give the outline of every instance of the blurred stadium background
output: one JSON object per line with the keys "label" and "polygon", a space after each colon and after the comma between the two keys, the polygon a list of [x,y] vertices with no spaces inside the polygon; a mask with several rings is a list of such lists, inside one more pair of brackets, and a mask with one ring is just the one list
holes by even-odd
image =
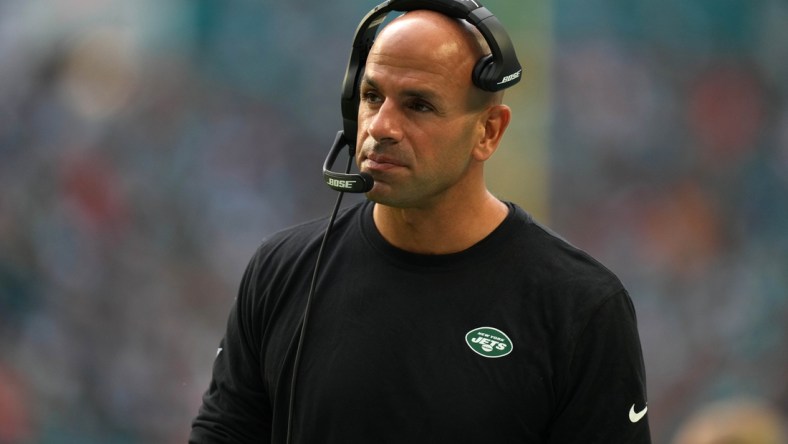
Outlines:
{"label": "blurred stadium background", "polygon": [[[212,359],[243,268],[260,240],[275,229],[329,213],[335,195],[321,183],[319,167],[339,125],[339,90],[354,28],[374,3],[354,0],[272,2],[257,0],[0,0],[0,443],[183,443],[209,377]],[[669,443],[692,414],[715,401],[756,398],[784,417],[788,407],[788,4],[784,0],[524,0],[484,2],[509,28],[525,68],[525,80],[507,96],[515,118],[489,173],[494,192],[516,202],[616,271],[630,290],[637,310],[649,381],[649,410],[655,443]]]}

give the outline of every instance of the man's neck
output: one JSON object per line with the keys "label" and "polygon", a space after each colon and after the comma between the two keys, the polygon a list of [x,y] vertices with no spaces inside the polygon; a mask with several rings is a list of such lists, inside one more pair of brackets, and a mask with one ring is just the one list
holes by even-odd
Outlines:
{"label": "man's neck", "polygon": [[375,224],[382,235],[389,243],[403,250],[423,254],[447,254],[462,251],[474,245],[495,230],[506,217],[508,213],[507,206],[487,191],[476,200],[439,205],[425,209],[397,208],[376,203],[373,213]]}

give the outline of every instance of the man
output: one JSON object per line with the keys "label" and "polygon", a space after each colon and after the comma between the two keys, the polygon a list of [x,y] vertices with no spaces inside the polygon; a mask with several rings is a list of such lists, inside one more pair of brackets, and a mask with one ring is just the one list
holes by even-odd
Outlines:
{"label": "man", "polygon": [[[325,251],[304,343],[298,348],[298,330],[325,221],[310,222],[277,234],[265,241],[248,266],[215,363],[213,379],[192,429],[191,443],[285,442],[289,423],[296,443],[650,443],[646,405],[645,378],[633,306],[619,280],[596,261],[545,230],[514,204],[501,202],[487,190],[483,174],[485,161],[496,151],[512,115],[499,93],[483,92],[470,82],[473,66],[486,50],[471,27],[435,12],[419,10],[401,15],[382,30],[369,54],[361,83],[356,161],[361,171],[375,178],[367,201],[339,214]],[[291,385],[295,355],[301,353],[295,388]]]}

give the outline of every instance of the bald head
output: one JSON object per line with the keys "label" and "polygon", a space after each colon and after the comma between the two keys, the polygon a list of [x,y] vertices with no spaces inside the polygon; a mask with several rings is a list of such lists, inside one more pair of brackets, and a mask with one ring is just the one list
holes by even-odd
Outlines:
{"label": "bald head", "polygon": [[475,108],[502,103],[503,91],[495,93],[484,91],[473,85],[472,78],[473,68],[479,60],[490,53],[489,47],[480,32],[466,21],[452,18],[431,10],[415,10],[406,13],[396,18],[380,32],[370,52],[370,59],[377,57],[402,57],[406,59],[422,59],[430,70],[442,71],[447,78],[458,83],[467,88],[471,107]]}
{"label": "bald head", "polygon": [[426,26],[445,34],[444,35],[445,40],[453,40],[459,45],[465,45],[467,52],[472,58],[477,59],[491,52],[480,32],[466,21],[449,17],[437,12],[428,10],[416,10],[403,13],[392,21],[381,33],[382,36],[388,28],[391,32],[401,26],[413,25],[427,31]]}

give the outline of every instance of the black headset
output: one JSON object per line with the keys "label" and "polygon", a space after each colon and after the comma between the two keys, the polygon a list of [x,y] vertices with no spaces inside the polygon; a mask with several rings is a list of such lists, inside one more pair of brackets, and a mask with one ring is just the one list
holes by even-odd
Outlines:
{"label": "black headset", "polygon": [[336,172],[331,170],[339,152],[344,146],[348,146],[350,156],[354,157],[358,126],[359,91],[365,64],[379,27],[391,11],[407,11],[423,9],[435,11],[450,17],[465,20],[479,30],[491,50],[491,54],[483,57],[477,61],[472,73],[472,83],[482,90],[493,92],[502,90],[518,83],[521,77],[522,69],[509,36],[499,21],[490,11],[475,0],[388,0],[375,7],[362,19],[355,33],[349,61],[342,88],[341,107],[343,122],[343,130],[339,132],[324,163],[323,174],[326,184],[333,189],[342,192],[364,193],[370,190],[374,182],[371,176],[365,173],[353,174]]}

